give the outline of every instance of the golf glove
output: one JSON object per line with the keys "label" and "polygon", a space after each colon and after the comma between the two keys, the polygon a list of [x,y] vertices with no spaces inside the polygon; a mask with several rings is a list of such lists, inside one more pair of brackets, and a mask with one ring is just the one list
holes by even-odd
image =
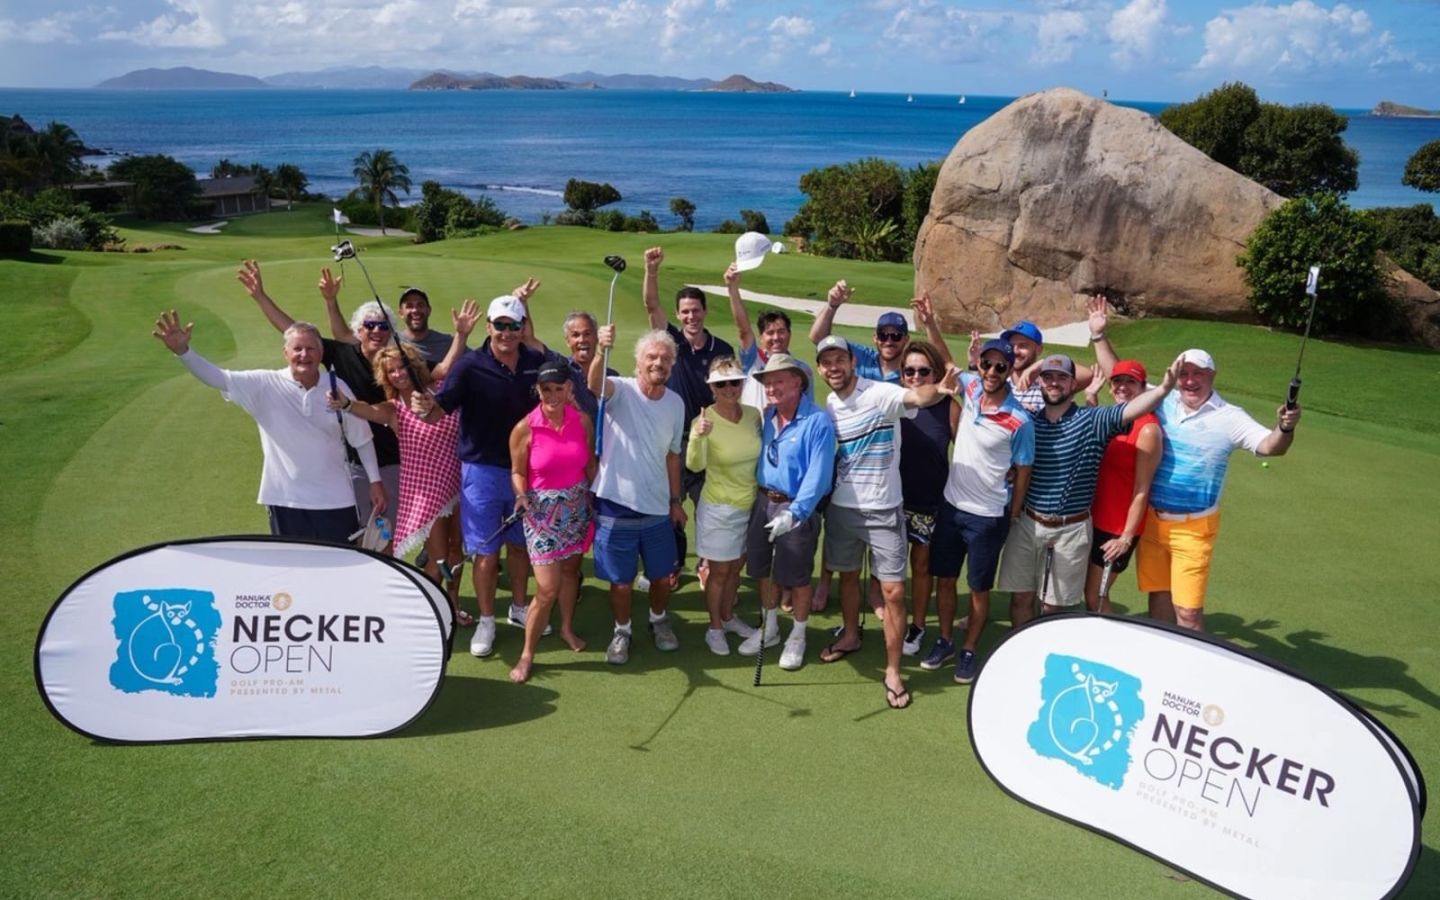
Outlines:
{"label": "golf glove", "polygon": [[765,527],[769,532],[769,540],[773,542],[783,535],[791,531],[799,524],[793,514],[788,509],[781,512],[768,522]]}

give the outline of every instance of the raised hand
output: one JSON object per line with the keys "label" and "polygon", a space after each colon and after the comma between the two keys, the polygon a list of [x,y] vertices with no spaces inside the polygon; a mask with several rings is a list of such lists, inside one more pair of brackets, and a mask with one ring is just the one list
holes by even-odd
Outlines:
{"label": "raised hand", "polygon": [[475,300],[467,298],[462,304],[460,311],[451,310],[453,331],[467,338],[479,322],[481,315],[480,307]]}
{"label": "raised hand", "polygon": [[541,282],[537,279],[533,277],[528,277],[524,283],[518,286],[512,291],[512,295],[526,304],[529,298],[539,289]]}
{"label": "raised hand", "polygon": [[656,246],[647,249],[644,253],[644,262],[647,272],[653,275],[658,272],[664,257],[664,253],[663,248]]}
{"label": "raised hand", "polygon": [[1093,377],[1092,381],[1085,391],[1087,405],[1093,406],[1098,405],[1098,398],[1103,386],[1108,379],[1108,375],[1102,366],[1096,365],[1093,370]]}
{"label": "raised hand", "polygon": [[151,335],[161,340],[169,350],[177,356],[182,355],[188,351],[190,339],[194,326],[193,322],[181,327],[177,313],[173,309],[167,312],[162,312]]}
{"label": "raised hand", "polygon": [[708,419],[708,406],[701,409],[700,413],[694,420],[692,426],[692,437],[704,437],[713,431],[713,422]]}
{"label": "raised hand", "polygon": [[1094,294],[1087,303],[1088,323],[1091,335],[1102,335],[1105,331],[1108,324],[1108,306],[1106,298],[1101,294]]}
{"label": "raised hand", "polygon": [[247,259],[242,262],[242,266],[237,272],[237,279],[251,296],[257,300],[266,295],[264,290],[260,264],[255,259]]}
{"label": "raised hand", "polygon": [[843,279],[835,283],[827,294],[827,302],[833,307],[838,306],[849,300],[853,295],[853,291]]}
{"label": "raised hand", "polygon": [[318,288],[324,300],[328,303],[335,303],[342,286],[343,278],[335,278],[330,269],[327,267],[322,269]]}
{"label": "raised hand", "polygon": [[981,333],[977,329],[973,329],[970,333],[970,339],[967,351],[967,357],[970,365],[978,368],[980,348],[983,344]]}
{"label": "raised hand", "polygon": [[960,396],[960,370],[955,364],[951,363],[946,366],[945,376],[937,382],[937,389],[939,393],[955,397]]}
{"label": "raised hand", "polygon": [[610,349],[614,343],[616,331],[616,326],[612,324],[608,324],[600,327],[597,332],[597,342],[600,348],[605,349]]}
{"label": "raised hand", "polygon": [[725,284],[729,287],[738,287],[741,280],[741,274],[738,269],[736,264],[732,262],[724,272],[723,277]]}
{"label": "raised hand", "polygon": [[912,299],[910,304],[915,314],[917,323],[927,328],[934,323],[934,313],[933,304],[927,292],[923,292],[920,296]]}
{"label": "raised hand", "polygon": [[1294,408],[1290,408],[1282,404],[1277,411],[1277,415],[1278,427],[1286,433],[1293,432],[1301,416],[1301,409],[1298,400]]}
{"label": "raised hand", "polygon": [[435,401],[428,391],[417,391],[412,392],[410,400],[410,405],[412,413],[416,416],[423,419],[429,416],[435,405]]}
{"label": "raised hand", "polygon": [[1184,362],[1184,355],[1182,352],[1167,369],[1162,379],[1161,386],[1166,393],[1170,392],[1178,381],[1179,374]]}

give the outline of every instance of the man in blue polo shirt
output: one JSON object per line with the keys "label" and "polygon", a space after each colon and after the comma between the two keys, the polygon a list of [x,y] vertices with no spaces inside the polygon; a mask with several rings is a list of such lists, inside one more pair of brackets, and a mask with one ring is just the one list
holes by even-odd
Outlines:
{"label": "man in blue polo shirt", "polygon": [[502,531],[502,522],[512,512],[515,500],[510,475],[509,435],[518,421],[534,409],[537,374],[546,355],[524,345],[521,334],[526,310],[521,300],[511,295],[494,298],[487,310],[487,338],[480,348],[467,352],[453,368],[442,390],[433,397],[416,392],[412,404],[413,412],[430,422],[439,421],[443,412],[461,411],[458,452],[462,463],[461,522],[465,551],[475,556],[472,577],[481,616],[471,643],[471,654],[485,658],[493,653],[495,634],[494,610],[501,545],[508,545],[508,572],[513,594],[511,619],[524,623],[524,590],[530,572],[522,528],[518,520]]}
{"label": "man in blue polo shirt", "polygon": [[[1015,361],[1013,348],[1004,340],[990,340],[981,347],[978,356],[979,376],[966,372],[960,376],[963,401],[951,463],[943,493],[944,498],[931,543],[930,570],[937,583],[939,637],[920,665],[927,670],[939,669],[955,652],[952,636],[957,602],[956,586],[962,565],[968,560],[967,580],[970,591],[968,627],[955,669],[955,680],[961,684],[973,681],[978,667],[975,652],[989,613],[989,598],[1011,521],[1020,516],[1029,485],[1036,446],[1032,419],[1010,390],[1008,375]],[[1012,467],[1015,471],[1013,489],[1006,479]]]}
{"label": "man in blue polo shirt", "polygon": [[1022,514],[1012,521],[1000,568],[999,589],[1011,592],[1011,623],[1017,627],[1033,618],[1037,591],[1044,591],[1044,612],[1053,612],[1082,602],[1091,538],[1089,516],[1101,459],[1108,441],[1136,418],[1155,409],[1174,386],[1180,366],[1179,357],[1167,370],[1161,383],[1127,403],[1104,407],[1081,407],[1072,402],[1076,387],[1076,365],[1068,356],[1052,355],[1038,363],[1038,374],[1045,400],[1044,410],[1032,417],[1035,431],[1035,460]]}
{"label": "man in blue polo shirt", "polygon": [[[1038,414],[1044,407],[1045,403],[1035,364],[1041,359],[1044,350],[1042,332],[1034,323],[1023,320],[1001,333],[1000,339],[1011,344],[1015,357],[1010,376],[1012,393],[1027,411]],[[1108,372],[1112,370],[1118,358],[1106,335],[1108,323],[1108,302],[1102,294],[1095,294],[1087,303],[1087,322],[1090,332],[1090,342],[1094,345],[1098,367]],[[1094,380],[1095,369],[1077,364],[1075,373],[1077,390],[1084,390]]]}
{"label": "man in blue polo shirt", "polygon": [[761,371],[752,376],[765,386],[767,404],[761,438],[762,451],[757,464],[758,490],[748,526],[746,540],[748,576],[759,580],[765,626],[740,644],[737,652],[750,656],[780,642],[777,612],[780,589],[789,589],[795,623],[790,636],[798,642],[799,655],[792,651],[780,664],[790,670],[803,664],[804,635],[812,596],[811,579],[820,530],[819,505],[831,489],[836,454],[836,435],[830,416],[806,396],[809,385],[805,369],[790,354],[772,353]]}
{"label": "man in blue polo shirt", "polygon": [[[856,375],[875,381],[900,384],[903,359],[910,340],[908,319],[900,312],[886,312],[877,318],[874,347],[853,344],[849,345],[853,353]],[[840,306],[852,299],[854,290],[842,279],[828,291],[826,304],[818,312],[809,334],[812,343],[817,345],[831,333],[835,316]]]}

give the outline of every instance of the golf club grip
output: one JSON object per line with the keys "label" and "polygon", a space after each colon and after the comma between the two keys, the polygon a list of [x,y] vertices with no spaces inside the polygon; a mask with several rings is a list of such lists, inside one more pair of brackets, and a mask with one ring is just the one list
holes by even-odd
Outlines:
{"label": "golf club grip", "polygon": [[762,602],[760,611],[761,613],[759,631],[760,638],[756,658],[756,662],[753,686],[757,687],[761,686],[764,658],[765,644],[766,612]]}
{"label": "golf club grip", "polygon": [[603,451],[603,424],[605,411],[606,399],[602,394],[598,402],[597,413],[595,423],[595,454],[597,461],[601,458]]}
{"label": "golf club grip", "polygon": [[1301,378],[1295,377],[1290,381],[1287,399],[1285,403],[1286,410],[1293,410],[1297,407],[1297,403],[1301,387]]}

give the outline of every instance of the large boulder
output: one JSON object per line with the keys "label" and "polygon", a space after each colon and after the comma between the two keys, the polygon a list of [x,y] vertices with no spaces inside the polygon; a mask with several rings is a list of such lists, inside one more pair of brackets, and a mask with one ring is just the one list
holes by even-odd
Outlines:
{"label": "large boulder", "polygon": [[[1086,296],[1104,292],[1124,313],[1254,321],[1242,272],[1235,262],[1253,229],[1285,198],[1219,164],[1184,142],[1144,112],[1118,107],[1071,89],[1059,88],[1019,98],[965,134],[944,162],[915,250],[916,291],[929,291],[942,322],[951,330],[996,330],[1024,317],[1044,326],[1081,320]],[[1436,293],[1402,272],[1392,284],[1414,326],[1434,316]],[[1416,329],[1421,340],[1434,346],[1435,325]]]}

